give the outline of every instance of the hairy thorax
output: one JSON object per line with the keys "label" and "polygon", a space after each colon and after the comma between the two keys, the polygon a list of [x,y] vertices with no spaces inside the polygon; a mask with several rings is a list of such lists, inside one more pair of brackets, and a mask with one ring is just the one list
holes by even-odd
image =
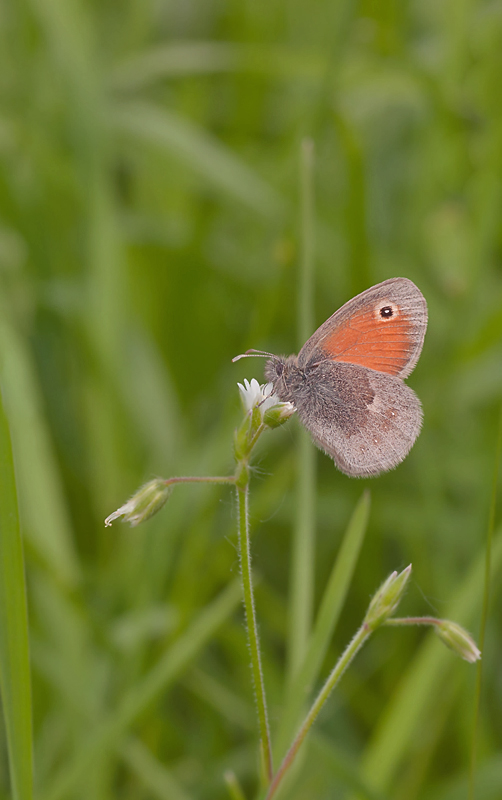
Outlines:
{"label": "hairy thorax", "polygon": [[318,417],[336,419],[339,426],[353,433],[361,423],[360,414],[365,415],[375,399],[375,393],[370,381],[371,374],[376,381],[377,373],[357,365],[339,364],[328,359],[313,359],[305,365],[299,366],[297,356],[291,356],[286,358],[274,357],[267,362],[265,369],[265,377],[274,385],[274,390],[282,401],[291,401],[295,406],[304,424],[311,428],[314,420]]}
{"label": "hairy thorax", "polygon": [[292,355],[287,357],[275,356],[266,362],[264,373],[266,380],[273,384],[274,391],[283,402],[295,402],[295,398],[305,381],[305,376],[303,371],[298,366],[297,356]]}

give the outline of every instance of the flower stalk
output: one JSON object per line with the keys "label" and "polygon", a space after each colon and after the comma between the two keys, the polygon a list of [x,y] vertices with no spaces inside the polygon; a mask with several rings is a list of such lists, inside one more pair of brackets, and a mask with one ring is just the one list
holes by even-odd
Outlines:
{"label": "flower stalk", "polygon": [[202,483],[235,484],[236,480],[235,476],[218,476],[202,477],[190,476],[174,477],[167,479],[156,478],[144,485],[123,505],[105,519],[105,526],[110,527],[115,520],[121,518],[134,527],[148,519],[159,511],[165,504],[170,495],[172,486],[181,483]]}
{"label": "flower stalk", "polygon": [[273,779],[266,796],[266,800],[271,800],[275,794],[285,775],[293,763],[298,751],[328,698],[352,660],[371,635],[372,631],[367,625],[363,623],[337,662],[314,702]]}
{"label": "flower stalk", "polygon": [[316,698],[272,781],[265,800],[271,800],[275,794],[286,773],[292,764],[299,749],[331,693],[355,656],[378,626],[383,624],[388,617],[397,607],[403,595],[411,570],[411,564],[399,574],[394,571],[377,591],[371,601],[365,617],[361,626],[338,660]]}
{"label": "flower stalk", "polygon": [[262,760],[267,783],[272,780],[273,770],[272,751],[266,699],[261,659],[261,655],[253,588],[249,532],[248,508],[249,498],[249,486],[236,488],[238,508],[239,556],[248,642],[260,733]]}
{"label": "flower stalk", "polygon": [[481,652],[468,632],[458,624],[450,620],[439,619],[432,617],[406,617],[388,619],[384,624],[394,626],[417,625],[425,625],[432,626],[443,643],[463,659],[473,664],[481,658]]}
{"label": "flower stalk", "polygon": [[248,510],[249,504],[250,457],[253,449],[264,430],[283,424],[294,412],[294,407],[289,403],[280,403],[277,397],[273,395],[271,386],[260,386],[256,381],[246,382],[239,386],[246,417],[234,436],[234,454],[236,462],[235,481],[238,511],[239,556],[248,642],[260,733],[261,751],[265,780],[267,784],[271,782],[273,777],[272,749],[262,665],[258,628],[256,616],[252,576]]}

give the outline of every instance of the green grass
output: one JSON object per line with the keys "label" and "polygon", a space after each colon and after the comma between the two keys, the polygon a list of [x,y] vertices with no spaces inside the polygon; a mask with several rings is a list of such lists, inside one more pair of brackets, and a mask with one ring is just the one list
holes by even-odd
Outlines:
{"label": "green grass", "polygon": [[[262,361],[230,361],[251,346],[279,353],[297,352],[299,323],[299,264],[315,260],[314,325],[320,324],[350,296],[385,278],[402,275],[415,281],[428,300],[430,320],[422,357],[409,382],[424,404],[424,428],[408,459],[391,473],[370,481],[348,480],[323,454],[316,457],[315,535],[304,571],[291,563],[298,494],[297,420],[261,438],[251,489],[251,524],[257,608],[274,745],[285,748],[295,670],[308,643],[315,645],[308,677],[316,690],[359,625],[371,594],[391,571],[413,563],[412,583],[399,613],[451,616],[478,636],[481,616],[484,560],[502,383],[502,103],[502,6],[496,0],[400,2],[296,1],[92,2],[88,0],[21,0],[0,9],[0,383],[12,440],[27,586],[36,798],[92,799],[229,798],[224,775],[232,769],[248,799],[258,793],[257,733],[242,611],[238,603],[235,500],[226,487],[178,486],[164,510],[142,527],[105,529],[102,520],[153,475],[222,474],[232,471],[232,435],[241,418],[236,381],[262,375]],[[475,668],[462,662],[423,630],[380,630],[352,664],[307,741],[284,799],[448,800],[467,796],[474,713]],[[29,797],[29,696],[6,684],[9,658],[27,659],[22,602],[5,621],[12,598],[23,596],[7,447],[2,447],[0,620],[3,712],[0,800],[12,797],[7,750],[20,771],[17,797]],[[487,621],[478,730],[476,800],[502,797],[500,649],[500,514],[495,515],[491,606]],[[314,140],[312,219],[306,224],[300,167],[301,142]],[[291,611],[303,596],[302,630],[292,632]],[[371,490],[371,512],[361,502],[364,490]]]}
{"label": "green grass", "polygon": [[29,641],[25,578],[19,521],[12,449],[7,418],[2,404],[0,411],[0,453],[2,496],[0,507],[0,684],[7,740],[12,794],[14,798],[33,798],[33,770],[30,667],[29,662]]}

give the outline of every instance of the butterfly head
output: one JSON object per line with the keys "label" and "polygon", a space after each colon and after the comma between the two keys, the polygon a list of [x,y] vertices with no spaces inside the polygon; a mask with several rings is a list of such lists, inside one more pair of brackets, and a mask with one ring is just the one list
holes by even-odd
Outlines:
{"label": "butterfly head", "polygon": [[278,356],[268,352],[257,350],[249,350],[244,353],[233,358],[232,362],[249,357],[265,357],[268,359],[265,366],[264,374],[267,381],[272,383],[274,392],[282,402],[290,402],[294,403],[294,397],[300,388],[304,380],[304,372],[298,368],[298,358],[295,354],[287,357],[282,356]]}
{"label": "butterfly head", "polygon": [[266,380],[273,384],[274,391],[283,402],[294,402],[292,390],[296,378],[298,374],[297,356],[282,357],[273,355],[266,363],[264,372]]}

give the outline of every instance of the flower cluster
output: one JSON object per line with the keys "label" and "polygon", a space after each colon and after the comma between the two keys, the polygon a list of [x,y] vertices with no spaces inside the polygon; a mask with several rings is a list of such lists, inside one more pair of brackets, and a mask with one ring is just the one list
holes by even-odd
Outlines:
{"label": "flower cluster", "polygon": [[257,421],[271,428],[275,428],[287,421],[295,411],[294,405],[289,402],[282,402],[274,392],[272,383],[260,385],[256,379],[248,380],[244,378],[244,384],[238,383],[240,394],[245,413],[257,414]]}

